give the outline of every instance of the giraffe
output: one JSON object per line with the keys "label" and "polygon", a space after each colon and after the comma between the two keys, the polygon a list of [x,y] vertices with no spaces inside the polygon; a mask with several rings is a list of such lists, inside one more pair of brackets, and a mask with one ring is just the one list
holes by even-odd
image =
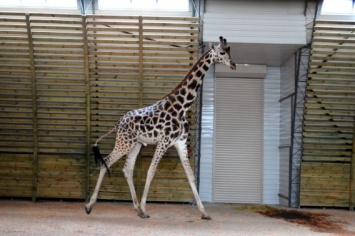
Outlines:
{"label": "giraffe", "polygon": [[[211,218],[207,213],[200,199],[195,183],[195,178],[189,162],[186,143],[189,130],[189,125],[185,118],[186,113],[193,103],[207,71],[210,67],[215,62],[224,64],[234,70],[236,69],[236,65],[232,60],[230,54],[230,47],[227,47],[227,40],[221,36],[218,47],[210,43],[210,49],[202,55],[189,71],[184,78],[171,92],[167,94],[154,104],[148,107],[130,111],[124,115],[110,131],[98,139],[93,147],[93,151],[95,155],[95,159],[102,163],[98,179],[92,197],[85,207],[86,213],[90,214],[92,207],[96,202],[101,183],[106,172],[109,172],[109,168],[123,156],[127,156],[123,170],[126,179],[131,193],[134,207],[138,214],[142,218],[149,218],[146,209],[146,202],[151,182],[156,171],[159,162],[169,147],[174,146],[178,153],[195,199],[202,219],[210,220]],[[136,193],[133,181],[133,171],[137,156],[142,146],[156,144],[156,149],[149,168],[141,201],[139,203]],[[116,132],[116,138],[115,147],[109,155],[103,158],[97,145],[100,140],[112,132]]]}

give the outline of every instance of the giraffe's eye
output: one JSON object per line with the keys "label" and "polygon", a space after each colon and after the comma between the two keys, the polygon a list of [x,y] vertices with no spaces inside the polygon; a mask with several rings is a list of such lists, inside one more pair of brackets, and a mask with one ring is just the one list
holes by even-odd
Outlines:
{"label": "giraffe's eye", "polygon": [[220,55],[225,55],[225,52],[220,52]]}

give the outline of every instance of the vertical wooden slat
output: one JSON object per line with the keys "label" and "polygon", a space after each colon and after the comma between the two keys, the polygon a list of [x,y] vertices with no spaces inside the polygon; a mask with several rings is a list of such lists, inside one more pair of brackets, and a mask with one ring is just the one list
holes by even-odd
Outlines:
{"label": "vertical wooden slat", "polygon": [[[143,54],[143,17],[139,16],[138,22],[139,20],[139,102],[138,107],[142,107],[143,105]],[[141,151],[138,155],[138,162],[136,166],[136,171],[137,175],[136,182],[138,198],[142,195],[142,180],[141,182],[142,176],[142,164],[143,166]]]}
{"label": "vertical wooden slat", "polygon": [[34,201],[36,200],[37,192],[37,188],[38,166],[38,135],[37,112],[36,86],[35,67],[34,54],[33,47],[33,43],[31,30],[30,19],[30,14],[26,14],[26,22],[28,38],[29,54],[30,58],[31,78],[32,99],[33,129],[33,172],[32,195],[32,200]]}
{"label": "vertical wooden slat", "polygon": [[143,17],[141,16],[139,16],[139,103],[139,107],[142,107],[143,103]]}
{"label": "vertical wooden slat", "polygon": [[83,14],[82,19],[83,42],[84,64],[85,81],[86,109],[86,133],[87,131],[86,138],[86,180],[85,178],[86,184],[86,188],[85,197],[87,201],[89,197],[90,181],[90,160],[91,154],[90,156],[91,136],[91,123],[90,114],[91,110],[90,97],[90,87],[89,66],[88,50],[87,39],[87,18]]}

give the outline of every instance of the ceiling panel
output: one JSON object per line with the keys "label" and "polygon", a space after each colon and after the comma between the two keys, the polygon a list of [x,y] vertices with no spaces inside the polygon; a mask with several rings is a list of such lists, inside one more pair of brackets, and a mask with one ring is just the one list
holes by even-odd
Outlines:
{"label": "ceiling panel", "polygon": [[[280,66],[296,52],[299,48],[304,45],[284,44],[266,44],[244,43],[230,43],[228,44],[231,48],[231,55],[234,62],[238,64],[247,64],[266,65],[272,67],[276,66]],[[206,46],[208,49],[208,44]]]}

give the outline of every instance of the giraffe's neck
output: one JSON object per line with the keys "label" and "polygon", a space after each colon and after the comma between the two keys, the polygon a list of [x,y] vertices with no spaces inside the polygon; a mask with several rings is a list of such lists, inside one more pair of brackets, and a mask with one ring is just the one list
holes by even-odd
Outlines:
{"label": "giraffe's neck", "polygon": [[209,50],[201,56],[199,60],[195,63],[185,77],[179,84],[179,85],[168,94],[163,97],[168,100],[172,103],[178,103],[181,105],[181,109],[186,111],[190,108],[193,102],[196,98],[199,90],[203,81],[204,76],[210,67],[214,62],[212,56],[212,52],[213,51]]}

